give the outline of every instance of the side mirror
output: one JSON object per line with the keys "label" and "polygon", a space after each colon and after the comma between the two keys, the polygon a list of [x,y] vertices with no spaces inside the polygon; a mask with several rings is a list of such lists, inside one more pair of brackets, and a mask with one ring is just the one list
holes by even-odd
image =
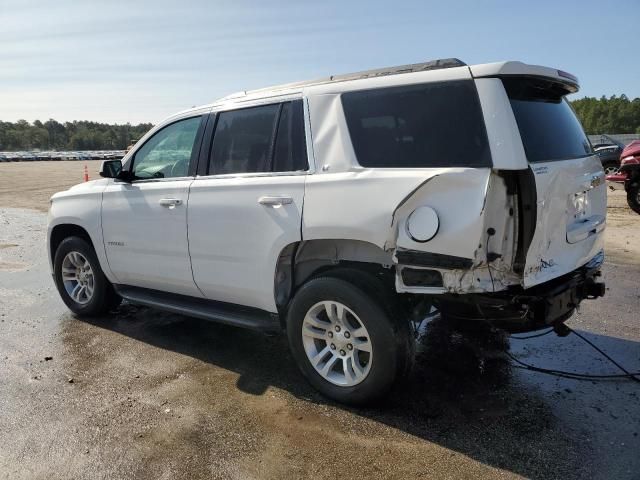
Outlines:
{"label": "side mirror", "polygon": [[99,172],[100,176],[106,178],[117,178],[122,170],[122,164],[120,160],[106,160],[102,162]]}

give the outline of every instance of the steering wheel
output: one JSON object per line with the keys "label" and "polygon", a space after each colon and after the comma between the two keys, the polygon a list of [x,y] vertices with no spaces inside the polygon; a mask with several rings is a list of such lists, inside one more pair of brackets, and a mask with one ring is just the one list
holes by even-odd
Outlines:
{"label": "steering wheel", "polygon": [[186,161],[187,160],[183,159],[178,161],[172,166],[171,171],[171,177],[181,177],[186,175],[187,174],[186,169]]}

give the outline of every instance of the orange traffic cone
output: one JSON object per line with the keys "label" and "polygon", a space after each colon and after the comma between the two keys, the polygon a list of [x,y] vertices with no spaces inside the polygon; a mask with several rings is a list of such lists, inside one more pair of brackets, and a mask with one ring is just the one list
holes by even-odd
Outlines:
{"label": "orange traffic cone", "polygon": [[89,176],[87,166],[85,163],[84,168],[84,176],[83,174],[84,182],[90,181],[89,180]]}

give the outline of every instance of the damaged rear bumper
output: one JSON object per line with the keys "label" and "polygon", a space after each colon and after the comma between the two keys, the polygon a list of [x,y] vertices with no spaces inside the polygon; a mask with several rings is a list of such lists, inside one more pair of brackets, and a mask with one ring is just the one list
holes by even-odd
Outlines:
{"label": "damaged rear bumper", "polygon": [[454,294],[445,294],[437,296],[435,300],[439,308],[445,316],[453,320],[488,321],[494,326],[513,333],[531,331],[564,322],[572,315],[582,300],[599,298],[605,294],[605,285],[602,280],[600,268],[604,260],[604,253],[601,252],[585,265],[565,275],[531,288],[513,287],[501,292],[458,295]]}

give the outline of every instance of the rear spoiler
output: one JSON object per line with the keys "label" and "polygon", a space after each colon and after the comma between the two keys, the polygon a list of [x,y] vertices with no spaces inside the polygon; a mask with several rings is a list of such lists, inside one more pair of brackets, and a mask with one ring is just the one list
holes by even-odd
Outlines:
{"label": "rear spoiler", "polygon": [[579,81],[577,77],[569,73],[564,71],[536,65],[529,65],[521,62],[513,61],[502,62],[474,65],[469,67],[473,78],[502,77],[509,77],[513,76],[542,78],[560,84],[569,93],[576,93],[579,89]]}

